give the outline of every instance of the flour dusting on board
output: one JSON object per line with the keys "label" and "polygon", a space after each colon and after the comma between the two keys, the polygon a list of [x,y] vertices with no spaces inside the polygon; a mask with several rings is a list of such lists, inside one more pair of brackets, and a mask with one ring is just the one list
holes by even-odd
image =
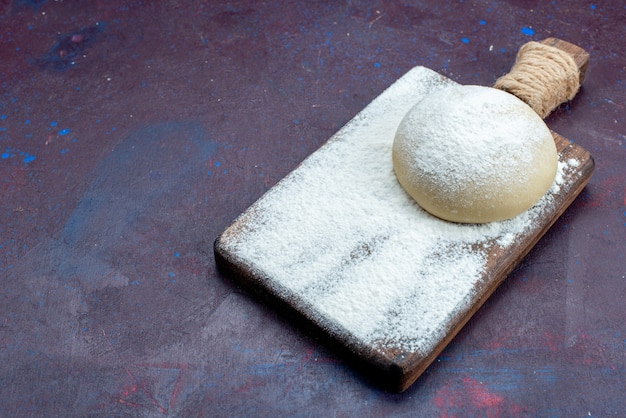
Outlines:
{"label": "flour dusting on board", "polygon": [[[315,320],[333,332],[345,334],[358,343],[384,350],[412,353],[429,353],[449,330],[454,319],[470,309],[470,301],[483,276],[490,250],[507,246],[533,224],[533,220],[552,203],[551,190],[530,210],[511,220],[479,225],[456,224],[440,220],[423,211],[397,182],[392,166],[391,149],[396,128],[407,111],[426,94],[454,83],[427,69],[416,67],[390,87],[294,171],[269,191],[239,218],[236,228],[229,228],[223,235],[221,244],[242,263],[255,268],[255,274],[283,299],[305,307]],[[559,165],[559,180],[563,171],[577,164],[573,161]]]}

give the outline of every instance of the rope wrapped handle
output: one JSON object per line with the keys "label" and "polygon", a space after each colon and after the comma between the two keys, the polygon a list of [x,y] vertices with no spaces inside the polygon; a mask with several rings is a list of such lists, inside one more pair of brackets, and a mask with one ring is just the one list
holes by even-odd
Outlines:
{"label": "rope wrapped handle", "polygon": [[561,104],[570,100],[576,95],[584,79],[589,60],[589,54],[583,49],[570,43],[554,38],[549,38],[540,42],[530,42],[523,45],[518,52],[515,63],[509,73],[499,78],[493,86],[516,96],[529,105],[542,119],[546,117]]}

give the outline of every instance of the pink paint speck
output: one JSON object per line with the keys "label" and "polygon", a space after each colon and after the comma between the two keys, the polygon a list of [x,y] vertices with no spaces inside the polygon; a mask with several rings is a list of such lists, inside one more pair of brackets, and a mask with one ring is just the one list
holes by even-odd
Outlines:
{"label": "pink paint speck", "polygon": [[511,416],[522,411],[519,406],[506,401],[504,397],[494,392],[487,386],[472,377],[467,376],[456,382],[448,384],[438,390],[434,399],[434,403],[441,412],[440,417],[445,418],[476,415],[495,418]]}

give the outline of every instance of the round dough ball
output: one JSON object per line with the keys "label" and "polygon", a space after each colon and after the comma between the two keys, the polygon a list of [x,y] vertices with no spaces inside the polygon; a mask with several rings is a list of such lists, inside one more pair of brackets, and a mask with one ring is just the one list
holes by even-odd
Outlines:
{"label": "round dough ball", "polygon": [[532,207],[552,185],[556,175],[558,160],[557,152],[552,135],[542,119],[526,104],[511,94],[489,87],[456,85],[441,89],[427,96],[413,107],[402,120],[397,130],[392,151],[393,164],[398,181],[423,209],[442,219],[464,223],[483,223],[509,219]]}

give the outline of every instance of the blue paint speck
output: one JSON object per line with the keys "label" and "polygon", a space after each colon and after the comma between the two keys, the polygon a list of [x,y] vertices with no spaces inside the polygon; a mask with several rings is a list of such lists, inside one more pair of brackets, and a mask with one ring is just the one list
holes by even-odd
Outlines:
{"label": "blue paint speck", "polygon": [[486,21],[484,20],[480,20],[479,23],[481,25],[486,25]]}
{"label": "blue paint speck", "polygon": [[35,160],[36,158],[35,156],[31,155],[27,155],[23,160],[24,163],[29,163]]}
{"label": "blue paint speck", "polygon": [[4,152],[1,156],[2,159],[6,159],[10,157],[10,154],[5,152],[5,154]]}
{"label": "blue paint speck", "polygon": [[535,34],[535,30],[529,27],[523,27],[521,30],[522,34],[529,36],[531,36]]}
{"label": "blue paint speck", "polygon": [[180,256],[179,252],[175,252],[174,255],[174,257],[178,257],[176,258],[180,257]]}
{"label": "blue paint speck", "polygon": [[58,132],[58,135],[62,135],[61,136],[69,134],[71,131],[72,130],[65,128],[67,129],[63,129]]}
{"label": "blue paint speck", "polygon": [[30,119],[26,119],[28,120],[25,120],[24,124],[30,124],[31,120],[30,122]]}
{"label": "blue paint speck", "polygon": [[470,42],[469,38],[465,37],[463,37],[462,39],[461,37],[461,42],[462,42],[466,44],[468,44]]}
{"label": "blue paint speck", "polygon": [[51,127],[55,127],[57,126],[57,122],[56,121],[52,121],[50,124]]}
{"label": "blue paint speck", "polygon": [[0,119],[5,120],[3,119],[7,119],[7,115],[3,114],[1,116],[0,114]]}
{"label": "blue paint speck", "polygon": [[211,176],[209,175],[212,175],[212,173],[213,172],[209,171],[208,170],[207,175]]}
{"label": "blue paint speck", "polygon": [[375,62],[374,65],[374,67],[379,68],[381,66],[380,62]]}
{"label": "blue paint speck", "polygon": [[214,163],[215,167],[220,167],[221,163],[218,161],[217,161]]}
{"label": "blue paint speck", "polygon": [[175,273],[173,272],[169,272],[168,275],[170,277],[175,277]]}
{"label": "blue paint speck", "polygon": [[597,6],[595,4],[591,4],[590,7],[591,10],[595,10]]}

